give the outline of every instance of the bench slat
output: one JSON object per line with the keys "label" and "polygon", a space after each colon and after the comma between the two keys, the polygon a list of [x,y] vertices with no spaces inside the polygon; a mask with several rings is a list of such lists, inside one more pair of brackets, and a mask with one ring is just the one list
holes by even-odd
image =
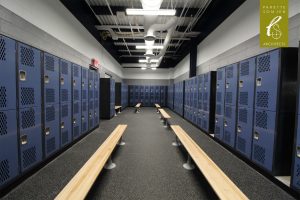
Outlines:
{"label": "bench slat", "polygon": [[138,103],[138,105],[137,103],[135,107],[138,108],[141,106],[141,103]]}
{"label": "bench slat", "polygon": [[106,140],[102,144],[92,156],[77,173],[57,196],[55,199],[60,200],[70,199],[71,200],[84,199],[106,163],[118,142],[121,138],[124,132],[128,125],[118,125]]}
{"label": "bench slat", "polygon": [[245,195],[228,177],[209,157],[195,142],[180,126],[176,125],[171,125],[172,129],[193,159],[195,163],[203,174],[216,193],[220,199],[229,200],[236,199],[234,200],[243,199],[249,199]]}
{"label": "bench slat", "polygon": [[156,109],[157,108],[161,108],[161,106],[159,104],[155,104]]}
{"label": "bench slat", "polygon": [[123,106],[115,106],[115,110],[121,108]]}
{"label": "bench slat", "polygon": [[169,114],[168,115],[164,109],[159,109],[159,111],[163,117],[163,118],[168,119],[172,118],[171,117]]}

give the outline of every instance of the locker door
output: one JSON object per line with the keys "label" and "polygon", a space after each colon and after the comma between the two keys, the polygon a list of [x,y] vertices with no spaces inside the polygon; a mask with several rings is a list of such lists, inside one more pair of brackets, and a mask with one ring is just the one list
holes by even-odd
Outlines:
{"label": "locker door", "polygon": [[51,104],[49,105],[45,105],[45,122],[44,126],[45,144],[45,156],[47,157],[49,156],[58,150],[60,146],[60,138],[59,119],[59,104]]}
{"label": "locker door", "polygon": [[198,80],[199,78],[198,82],[199,86],[198,87],[198,109],[201,110],[203,109],[202,105],[204,104],[202,104],[203,100],[203,75],[201,75],[203,74],[199,75]]}
{"label": "locker door", "polygon": [[25,108],[37,106],[40,107],[41,103],[41,52],[34,48],[18,42],[18,62],[19,70],[18,68],[19,88],[19,108]]}
{"label": "locker door", "polygon": [[236,130],[236,107],[232,106],[225,106],[224,126],[224,134],[223,141],[230,146],[234,148],[235,144]]}
{"label": "locker door", "polygon": [[209,113],[204,111],[202,113],[202,127],[201,127],[204,131],[208,132],[209,126]]}
{"label": "locker door", "polygon": [[197,115],[197,125],[200,129],[202,126],[202,113],[203,111],[202,110],[198,110]]}
{"label": "locker door", "polygon": [[89,89],[89,101],[88,99],[89,105],[88,103],[89,107],[89,115],[88,122],[89,120],[88,126],[89,124],[89,130],[92,130],[94,127],[94,87],[95,83],[94,82],[94,74],[93,70],[90,70],[89,68],[88,73]]}
{"label": "locker door", "polygon": [[42,161],[42,142],[41,119],[41,108],[37,107],[33,107],[29,108],[23,108],[19,110],[20,130],[20,149],[21,171],[23,172],[27,170],[38,163]]}
{"label": "locker door", "polygon": [[114,110],[115,106],[115,82],[112,78],[110,81],[111,86],[110,84],[111,88],[111,103],[110,101],[111,109],[111,117],[114,116],[115,112],[115,108]]}
{"label": "locker door", "polygon": [[237,130],[236,143],[236,147],[237,151],[241,153],[246,156],[246,157],[251,158],[252,143],[253,133],[253,109],[251,108],[247,108],[239,107],[238,110],[238,115]]}
{"label": "locker door", "polygon": [[68,144],[72,141],[72,111],[71,113],[72,104],[70,103],[66,103],[61,105],[60,114],[61,120],[60,124],[61,134],[61,145],[62,147]]}
{"label": "locker door", "polygon": [[224,106],[225,88],[225,68],[219,68],[217,71],[217,77],[216,94],[216,114],[219,115],[224,115]]}
{"label": "locker door", "polygon": [[145,101],[145,106],[150,106],[150,90],[149,86],[145,86],[145,99],[144,103]]}
{"label": "locker door", "polygon": [[130,105],[130,106],[134,106],[135,101],[134,100],[134,86],[129,86],[129,91],[130,95],[129,93],[130,97],[129,100],[130,102],[129,101]]}
{"label": "locker door", "polygon": [[145,101],[144,96],[144,86],[139,86],[140,92],[140,101],[142,104],[143,106]]}
{"label": "locker door", "polygon": [[223,134],[224,128],[224,120],[223,116],[215,115],[215,131],[214,136],[220,140],[223,140],[223,136],[224,132]]}
{"label": "locker door", "polygon": [[150,105],[148,106],[153,106],[153,105],[155,101],[155,86],[150,86]]}
{"label": "locker door", "polygon": [[276,110],[277,102],[277,92],[279,80],[279,61],[280,63],[279,56],[280,52],[279,50],[275,50],[259,56],[257,57],[256,76],[256,89],[255,104],[255,108],[262,109],[271,110],[269,111],[274,111]]}
{"label": "locker door", "polygon": [[160,101],[160,86],[155,86],[155,103],[158,103],[159,105]]}
{"label": "locker door", "polygon": [[94,127],[98,126],[99,124],[99,99],[100,91],[99,93],[100,87],[100,76],[98,72],[94,71]]}
{"label": "locker door", "polygon": [[90,130],[89,127],[89,112],[88,108],[89,106],[89,102],[86,100],[81,102],[82,109],[81,120],[81,132],[82,134],[86,133]]}
{"label": "locker door", "polygon": [[73,122],[73,139],[75,139],[79,137],[81,132],[81,102],[73,102],[73,120],[72,118]]}
{"label": "locker door", "polygon": [[89,93],[89,81],[88,72],[89,72],[87,68],[82,67],[81,70],[82,70],[82,74],[81,87],[82,91],[81,112],[82,110],[81,117],[81,133],[83,134],[89,131]]}
{"label": "locker door", "polygon": [[10,39],[0,35],[0,64],[1,68],[0,79],[0,110],[16,110],[16,57],[16,48],[15,46],[16,44],[14,40]]}
{"label": "locker door", "polygon": [[75,139],[79,137],[81,132],[81,91],[81,84],[82,86],[81,77],[81,68],[79,65],[73,64],[72,69],[73,67],[73,74],[72,78],[73,82],[73,100],[72,104],[73,108],[73,115],[72,119],[73,127],[73,139]]}
{"label": "locker door", "polygon": [[59,104],[59,61],[58,57],[56,57],[50,54],[46,53],[44,53],[44,103],[45,105],[50,104]]}
{"label": "locker door", "polygon": [[71,98],[72,83],[71,76],[71,63],[65,60],[62,60],[61,58],[60,63],[60,103],[64,103],[71,102],[72,99]]}
{"label": "locker door", "polygon": [[294,147],[293,164],[291,180],[291,187],[299,191],[300,189],[300,115],[298,115],[296,131],[297,136],[296,137],[296,146]]}
{"label": "locker door", "polygon": [[136,85],[135,88],[135,103],[136,101],[135,105],[136,104],[140,102],[140,86]]}
{"label": "locker door", "polygon": [[237,90],[238,72],[238,66],[237,64],[234,64],[227,66],[225,70],[226,76],[226,81],[225,98],[225,103],[226,105],[230,105],[232,106],[236,105],[237,94]]}
{"label": "locker door", "polygon": [[254,115],[254,130],[253,137],[252,156],[252,160],[256,163],[268,170],[272,172],[273,162],[274,147],[275,133],[275,126],[276,112],[261,110],[256,109]]}
{"label": "locker door", "polygon": [[250,58],[250,59],[243,61],[240,64],[239,77],[239,86],[238,101],[238,105],[244,107],[253,108],[254,102],[254,95],[255,75],[255,59],[257,58]]}
{"label": "locker door", "polygon": [[16,110],[8,110],[6,111],[0,111],[0,144],[1,148],[0,157],[0,170],[1,168],[0,177],[0,188],[19,175],[18,151],[18,144],[17,127],[17,123]]}

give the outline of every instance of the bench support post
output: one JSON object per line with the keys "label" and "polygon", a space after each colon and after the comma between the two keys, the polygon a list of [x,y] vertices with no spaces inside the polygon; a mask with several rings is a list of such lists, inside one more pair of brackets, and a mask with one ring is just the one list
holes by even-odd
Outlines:
{"label": "bench support post", "polygon": [[118,113],[121,113],[121,109],[120,107]]}
{"label": "bench support post", "polygon": [[181,145],[179,141],[177,136],[175,134],[175,140],[176,141],[172,142],[172,146],[173,146],[177,147]]}
{"label": "bench support post", "polygon": [[121,137],[119,141],[118,145],[123,146],[126,144],[124,140],[123,141],[123,137]]}
{"label": "bench support post", "polygon": [[106,163],[104,167],[105,169],[110,170],[116,167],[116,165],[117,164],[113,163],[111,156],[110,156]]}
{"label": "bench support post", "polygon": [[194,165],[192,160],[189,154],[188,153],[188,158],[186,163],[183,164],[183,167],[187,170],[193,170],[195,167],[195,165]]}
{"label": "bench support post", "polygon": [[113,116],[117,116],[117,113],[115,109],[115,115]]}
{"label": "bench support post", "polygon": [[168,126],[167,119],[164,119],[164,127],[167,128]]}

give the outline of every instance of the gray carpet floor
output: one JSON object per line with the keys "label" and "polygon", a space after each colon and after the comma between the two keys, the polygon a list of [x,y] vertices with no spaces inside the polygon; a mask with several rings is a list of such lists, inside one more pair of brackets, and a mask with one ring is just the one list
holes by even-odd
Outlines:
{"label": "gray carpet floor", "polygon": [[[134,114],[133,108],[128,108],[119,115],[110,120],[101,121],[100,128],[95,130],[27,179],[6,195],[3,199],[53,199],[84,164],[118,124],[128,124],[128,127],[124,134],[125,146],[118,146],[113,155],[113,159],[117,166],[114,170],[103,170],[86,199],[107,199],[111,200],[124,199],[138,200],[143,199],[172,199],[176,200],[189,199],[218,199],[199,170],[187,171],[182,166],[186,159],[186,153],[183,148],[173,147],[171,144],[174,138],[172,131],[170,129],[164,128],[154,108],[142,108],[141,114]],[[293,199],[291,196],[214,141],[206,135],[176,114],[167,109],[166,110],[172,117],[172,122],[182,126],[200,146],[241,189],[250,199]]]}

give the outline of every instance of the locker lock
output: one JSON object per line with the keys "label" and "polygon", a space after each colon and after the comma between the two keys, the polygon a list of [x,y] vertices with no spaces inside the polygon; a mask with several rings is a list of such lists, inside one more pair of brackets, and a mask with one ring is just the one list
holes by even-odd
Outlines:
{"label": "locker lock", "polygon": [[216,117],[215,122],[216,123],[218,123],[218,119]]}
{"label": "locker lock", "polygon": [[89,87],[90,89],[92,86],[90,82]]}
{"label": "locker lock", "polygon": [[256,79],[256,86],[261,86],[262,84],[262,78],[260,77]]}
{"label": "locker lock", "polygon": [[82,117],[82,121],[85,121],[85,117],[83,115]]}
{"label": "locker lock", "polygon": [[92,118],[92,114],[90,113],[89,112],[89,117]]}
{"label": "locker lock", "polygon": [[227,121],[224,121],[224,127],[227,127],[228,125]]}
{"label": "locker lock", "polygon": [[50,128],[48,127],[46,128],[45,129],[45,134],[46,136],[50,134]]}
{"label": "locker lock", "polygon": [[27,144],[27,135],[22,135],[20,138],[21,144],[23,145]]}
{"label": "locker lock", "polygon": [[296,147],[297,157],[299,157],[300,159],[300,146],[298,146]]}
{"label": "locker lock", "polygon": [[259,139],[259,133],[255,131],[254,134],[254,139],[257,140]]}
{"label": "locker lock", "polygon": [[65,125],[64,126],[64,122],[61,122],[61,129],[64,129]]}
{"label": "locker lock", "polygon": [[241,126],[238,126],[237,128],[237,132],[240,133],[242,132],[242,130]]}
{"label": "locker lock", "polygon": [[229,88],[230,84],[228,83],[226,83],[226,88]]}
{"label": "locker lock", "polygon": [[85,85],[83,81],[82,82],[82,87],[84,87],[84,85]]}
{"label": "locker lock", "polygon": [[76,118],[73,118],[73,124],[76,124]]}
{"label": "locker lock", "polygon": [[60,81],[61,85],[64,85],[64,78],[61,78]]}
{"label": "locker lock", "polygon": [[239,87],[242,88],[243,86],[243,81],[241,81],[243,80],[239,81]]}
{"label": "locker lock", "polygon": [[76,86],[76,80],[73,80],[73,86]]}
{"label": "locker lock", "polygon": [[22,81],[26,81],[26,72],[24,71],[19,71],[19,79]]}
{"label": "locker lock", "polygon": [[50,79],[48,75],[45,75],[44,78],[44,83],[46,83],[46,84],[50,82]]}

